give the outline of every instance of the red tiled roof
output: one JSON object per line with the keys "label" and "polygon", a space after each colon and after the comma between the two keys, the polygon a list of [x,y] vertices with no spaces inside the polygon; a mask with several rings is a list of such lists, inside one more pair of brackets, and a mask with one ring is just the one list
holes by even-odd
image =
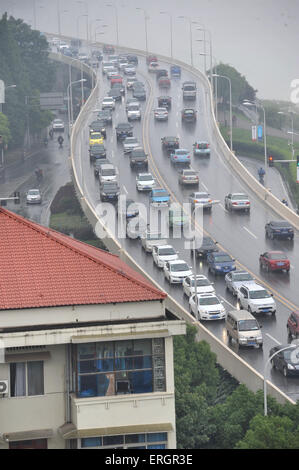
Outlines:
{"label": "red tiled roof", "polygon": [[116,256],[26,219],[0,207],[0,309],[14,309],[55,306],[130,302],[156,300],[163,300],[167,295],[156,288],[140,274],[136,272]]}

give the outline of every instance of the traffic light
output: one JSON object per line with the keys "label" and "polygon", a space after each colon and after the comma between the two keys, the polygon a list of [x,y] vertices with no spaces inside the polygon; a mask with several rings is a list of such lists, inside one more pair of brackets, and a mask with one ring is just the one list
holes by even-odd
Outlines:
{"label": "traffic light", "polygon": [[274,165],[274,158],[271,154],[268,158],[268,163],[269,167],[273,167]]}

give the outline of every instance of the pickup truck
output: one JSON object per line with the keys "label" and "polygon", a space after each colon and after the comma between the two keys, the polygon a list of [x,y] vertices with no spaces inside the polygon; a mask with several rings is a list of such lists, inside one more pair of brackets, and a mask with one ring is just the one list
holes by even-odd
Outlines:
{"label": "pickup truck", "polygon": [[142,247],[147,253],[151,253],[153,250],[153,246],[158,246],[167,245],[167,239],[162,236],[161,232],[152,232],[148,229],[143,233],[141,235],[141,241]]}
{"label": "pickup truck", "polygon": [[126,122],[122,122],[117,125],[115,129],[116,130],[116,134],[117,140],[123,140],[127,137],[132,137],[133,135],[133,127],[130,123]]}

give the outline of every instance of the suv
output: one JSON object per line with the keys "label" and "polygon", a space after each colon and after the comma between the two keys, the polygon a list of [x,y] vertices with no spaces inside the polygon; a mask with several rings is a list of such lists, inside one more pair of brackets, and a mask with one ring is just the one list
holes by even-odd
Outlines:
{"label": "suv", "polygon": [[262,286],[258,284],[253,283],[249,285],[242,285],[239,289],[237,293],[237,298],[242,308],[247,309],[251,313],[272,313],[274,316],[276,312],[276,304],[273,298],[273,294],[271,294]]}
{"label": "suv", "polygon": [[168,109],[171,108],[172,100],[173,99],[169,96],[161,96],[159,97],[158,98],[158,107],[164,107]]}
{"label": "suv", "polygon": [[288,335],[289,337],[293,337],[297,339],[299,336],[299,311],[292,311],[290,315],[287,322],[287,329]]}
{"label": "suv", "polygon": [[242,210],[246,212],[250,212],[250,203],[249,199],[247,195],[242,193],[229,193],[225,198],[225,209],[229,211],[238,211]]}
{"label": "suv", "polygon": [[174,150],[179,148],[179,138],[177,137],[168,136],[166,137],[161,138],[162,146],[162,148],[164,151],[171,152]]}
{"label": "suv", "polygon": [[144,166],[147,171],[148,167],[148,160],[147,155],[142,147],[140,147],[132,150],[129,157],[130,159],[130,167],[132,168]]}
{"label": "suv", "polygon": [[97,144],[90,146],[89,150],[90,160],[91,161],[93,161],[99,159],[105,159],[106,157],[106,150],[104,144]]}
{"label": "suv", "polygon": [[195,122],[197,118],[197,114],[196,110],[195,110],[191,108],[184,108],[182,111],[182,121],[185,122]]}
{"label": "suv", "polygon": [[116,134],[117,140],[123,140],[127,137],[132,137],[133,135],[133,127],[130,123],[126,122],[122,122],[117,125],[115,129],[116,130]]}
{"label": "suv", "polygon": [[91,134],[94,132],[99,132],[104,136],[102,137],[106,138],[106,128],[104,122],[100,120],[96,120],[98,121],[93,121],[89,126],[89,133]]}
{"label": "suv", "polygon": [[294,231],[292,227],[289,222],[282,220],[278,221],[271,221],[265,225],[265,233],[266,237],[268,237],[273,240],[275,238],[288,238],[293,241],[294,235]]}
{"label": "suv", "polygon": [[194,317],[198,320],[220,320],[226,318],[226,311],[222,304],[223,302],[219,300],[215,293],[208,293],[202,294],[192,295],[189,300],[189,305],[190,311]]}
{"label": "suv", "polygon": [[179,184],[184,185],[199,185],[199,179],[198,172],[192,169],[182,169],[179,174],[178,178]]}
{"label": "suv", "polygon": [[119,196],[120,192],[120,188],[117,182],[115,181],[110,181],[108,182],[104,182],[104,183],[100,185],[100,197],[101,201],[117,200]]}

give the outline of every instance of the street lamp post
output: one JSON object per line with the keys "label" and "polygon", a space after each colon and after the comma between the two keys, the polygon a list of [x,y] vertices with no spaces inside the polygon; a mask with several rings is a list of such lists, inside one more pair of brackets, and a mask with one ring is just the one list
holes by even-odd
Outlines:
{"label": "street lamp post", "polygon": [[[69,83],[68,87],[67,88],[68,106],[68,115],[70,116],[69,127],[69,128],[73,126],[73,108],[72,95],[71,88],[73,84],[84,82],[87,80],[83,78],[84,79],[77,80]],[[69,111],[69,107],[70,105],[70,109]]]}
{"label": "street lamp post", "polygon": [[146,53],[146,57],[148,54],[148,40],[147,23],[148,17],[146,12],[145,9],[144,9],[140,7],[136,7],[136,11],[137,10],[143,11],[144,16],[145,30],[145,37]]}
{"label": "street lamp post", "polygon": [[165,14],[169,16],[170,24],[170,47],[171,59],[171,63],[173,60],[173,32],[172,15],[167,11],[161,11],[160,14]]}
{"label": "street lamp post", "polygon": [[81,14],[83,15],[79,15],[77,18],[76,24],[77,28],[77,32],[78,44],[78,49],[79,47],[79,19],[82,17],[88,17],[88,15],[86,14]]}
{"label": "street lamp post", "polygon": [[[203,31],[204,35],[204,37],[203,41],[205,42],[209,42],[210,48],[210,79],[212,91],[213,94],[213,88],[214,88],[213,84],[213,80],[212,76],[213,72],[212,61],[213,55],[212,40],[212,36],[211,31],[205,28],[197,28],[198,31]],[[207,40],[206,41],[205,36],[206,31],[209,35],[209,40]]]}
{"label": "street lamp post", "polygon": [[223,78],[229,81],[229,87],[230,105],[230,150],[233,151],[232,134],[232,93],[231,80],[229,77],[217,74],[212,74],[212,77]]}
{"label": "street lamp post", "polygon": [[119,46],[119,30],[118,13],[118,9],[116,5],[111,3],[107,4],[106,5],[106,6],[114,8],[115,12],[115,16],[116,32],[116,42],[118,48]]}

